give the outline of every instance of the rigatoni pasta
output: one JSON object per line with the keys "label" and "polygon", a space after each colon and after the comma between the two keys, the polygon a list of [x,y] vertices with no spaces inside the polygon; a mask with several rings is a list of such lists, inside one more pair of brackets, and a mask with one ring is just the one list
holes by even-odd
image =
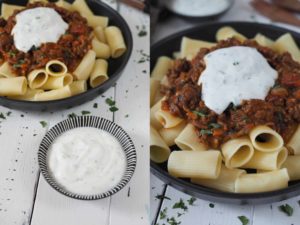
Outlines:
{"label": "rigatoni pasta", "polygon": [[108,66],[108,62],[105,60],[101,59],[97,59],[96,61],[90,77],[90,86],[93,87],[93,88],[98,86],[105,82],[105,81],[109,79],[109,78],[107,74]]}
{"label": "rigatoni pasta", "polygon": [[164,141],[159,134],[155,129],[156,128],[151,127],[150,132],[150,157],[154,162],[161,163],[167,161],[169,157],[170,153],[170,149],[166,143]]}
{"label": "rigatoni pasta", "polygon": [[105,32],[106,39],[110,47],[111,53],[112,58],[117,58],[123,55],[127,48],[125,44],[124,38],[121,31],[118,27],[114,26],[110,26],[106,28],[105,28],[104,32]]}

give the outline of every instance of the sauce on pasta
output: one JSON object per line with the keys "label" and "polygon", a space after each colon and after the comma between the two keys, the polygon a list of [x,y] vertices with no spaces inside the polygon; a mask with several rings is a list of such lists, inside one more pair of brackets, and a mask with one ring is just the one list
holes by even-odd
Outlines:
{"label": "sauce on pasta", "polygon": [[[196,57],[190,61],[183,59],[175,60],[173,67],[167,74],[169,85],[164,87],[162,91],[166,96],[166,100],[162,104],[162,109],[168,111],[175,116],[187,119],[190,123],[194,125],[200,141],[209,147],[217,148],[225,141],[246,135],[256,126],[261,125],[266,125],[277,131],[284,139],[287,143],[300,122],[300,64],[294,61],[289,53],[278,54],[269,48],[260,46],[254,41],[249,40],[242,42],[235,39],[230,39],[221,42],[211,49],[204,48],[200,50]],[[201,98],[202,92],[202,87],[198,85],[198,81],[206,66],[204,59],[206,55],[218,49],[231,47],[233,46],[243,46],[255,48],[261,53],[268,62],[270,66],[278,72],[278,78],[264,100],[259,99],[243,100],[239,106],[229,105],[223,113],[219,114],[208,108]]]}
{"label": "sauce on pasta", "polygon": [[[0,19],[0,55],[3,61],[7,61],[11,67],[12,71],[18,75],[26,75],[33,70],[44,67],[50,60],[59,60],[63,62],[67,65],[69,71],[73,72],[89,49],[91,49],[91,38],[92,28],[88,26],[86,19],[81,16],[78,12],[71,12],[63,8],[57,6],[53,3],[35,3],[33,4],[29,4],[24,10],[16,10],[13,15],[8,18],[8,20]],[[46,7],[54,10],[60,15],[64,22],[68,25],[68,29],[60,37],[57,42],[50,42],[42,43],[40,47],[33,45],[31,46],[29,51],[27,52],[20,51],[16,46],[14,42],[14,38],[11,33],[16,25],[16,21],[19,14],[30,9],[39,8],[41,7]],[[35,34],[38,36],[41,34]]]}

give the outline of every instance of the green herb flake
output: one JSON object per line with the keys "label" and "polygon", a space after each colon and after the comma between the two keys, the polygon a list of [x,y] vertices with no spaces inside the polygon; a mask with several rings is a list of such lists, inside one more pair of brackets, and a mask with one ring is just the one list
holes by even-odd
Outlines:
{"label": "green herb flake", "polygon": [[9,111],[5,114],[8,116],[10,116],[12,113],[13,112]]}
{"label": "green herb flake", "polygon": [[216,206],[212,203],[210,203],[209,206],[210,208],[214,208]]}
{"label": "green herb flake", "polygon": [[138,34],[139,37],[143,37],[147,35],[147,31],[145,30],[140,30]]}
{"label": "green herb flake", "polygon": [[72,114],[68,114],[68,118],[73,118],[78,116],[74,113],[70,113]]}
{"label": "green herb flake", "polygon": [[15,68],[19,68],[23,65],[21,64],[24,64],[25,61],[22,59],[17,62],[18,63],[13,64],[13,67]]}
{"label": "green herb flake", "polygon": [[223,126],[219,125],[221,124],[215,123],[210,123],[209,126],[210,128],[217,129]]}
{"label": "green herb flake", "polygon": [[15,57],[16,55],[16,53],[12,50],[11,50],[8,52],[10,57]]}
{"label": "green herb flake", "polygon": [[165,208],[161,211],[160,212],[159,216],[160,214],[160,220],[165,219],[167,216],[167,208]]}
{"label": "green herb flake", "polygon": [[161,195],[156,195],[155,198],[160,200],[164,199],[171,200],[169,197]]}
{"label": "green herb flake", "polygon": [[113,106],[117,103],[110,98],[107,98],[105,102],[107,103],[105,104],[108,104],[109,106]]}
{"label": "green herb flake", "polygon": [[201,117],[206,117],[207,116],[204,112],[198,111],[192,111],[193,113]]}
{"label": "green herb flake", "polygon": [[187,211],[188,208],[187,207],[182,199],[180,197],[180,201],[175,203],[173,206],[173,209],[178,209],[176,208],[183,209],[185,211]]}
{"label": "green herb flake", "polygon": [[5,115],[1,112],[0,115],[1,120],[2,119],[6,119]]}
{"label": "green herb flake", "polygon": [[204,129],[201,129],[200,134],[201,135],[211,135],[214,133],[210,130]]}
{"label": "green herb flake", "polygon": [[192,197],[188,200],[187,201],[189,205],[193,205],[194,203],[197,199],[194,197]]}
{"label": "green herb flake", "polygon": [[182,222],[177,222],[175,218],[173,217],[169,218],[167,218],[167,222],[171,225],[180,225],[181,223]]}
{"label": "green herb flake", "polygon": [[98,108],[98,103],[94,103],[93,108]]}
{"label": "green herb flake", "polygon": [[284,204],[286,205],[281,205],[279,206],[279,210],[285,213],[286,215],[291,216],[293,215],[293,208],[288,204]]}
{"label": "green herb flake", "polygon": [[92,113],[89,111],[82,111],[82,113],[81,111],[82,115],[88,115]]}
{"label": "green herb flake", "polygon": [[181,217],[183,214],[184,213],[179,213],[178,211],[177,216],[177,217]]}
{"label": "green herb flake", "polygon": [[241,221],[242,225],[248,225],[249,223],[249,219],[245,216],[240,216],[237,218]]}
{"label": "green herb flake", "polygon": [[46,121],[40,121],[40,123],[44,129],[47,125],[48,125]]}
{"label": "green herb flake", "polygon": [[119,110],[116,106],[113,106],[108,109],[112,112],[115,112]]}
{"label": "green herb flake", "polygon": [[129,114],[127,114],[126,113],[125,118],[128,118],[129,116]]}

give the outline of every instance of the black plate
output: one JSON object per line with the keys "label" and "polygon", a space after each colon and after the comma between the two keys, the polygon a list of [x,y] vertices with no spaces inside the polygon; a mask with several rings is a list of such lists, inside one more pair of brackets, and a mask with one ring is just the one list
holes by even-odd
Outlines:
{"label": "black plate", "polygon": [[[75,96],[59,100],[48,101],[44,102],[34,102],[18,100],[14,100],[3,97],[0,97],[0,105],[6,106],[6,107],[19,109],[24,110],[40,110],[44,111],[49,110],[55,110],[65,108],[67,108],[78,105],[93,99],[100,94],[104,92],[113,85],[120,76],[130,57],[132,51],[133,43],[132,35],[129,27],[121,15],[113,9],[106,4],[101,2],[100,0],[86,0],[86,1],[91,9],[95,14],[109,17],[109,25],[114,25],[119,27],[122,32],[127,46],[127,50],[125,54],[121,57],[117,59],[108,59],[109,67],[108,72],[109,76],[109,80],[104,83],[96,88],[90,89],[86,92]],[[0,0],[0,5],[4,2],[10,4],[22,5],[26,5],[27,0]]]}
{"label": "black plate", "polygon": [[[167,163],[157,164],[151,161],[151,172],[160,178],[168,184],[183,192],[187,193],[205,200],[217,202],[221,202],[239,204],[260,204],[281,201],[295,196],[300,195],[300,181],[292,182],[289,187],[281,190],[269,192],[248,194],[240,194],[223,192],[202,186],[193,184],[187,180],[174,178],[167,173]],[[215,36],[218,29],[224,26],[231,26],[244,35],[249,38],[254,37],[258,32],[265,35],[272,39],[276,39],[281,35],[288,32],[295,38],[296,43],[300,46],[300,34],[283,28],[265,24],[242,22],[227,22],[225,23],[214,23],[198,26],[192,28],[170,36],[158,42],[151,47],[151,71],[158,57],[164,55],[172,57],[172,53],[179,50],[181,40],[182,36],[209,41],[215,41]]]}

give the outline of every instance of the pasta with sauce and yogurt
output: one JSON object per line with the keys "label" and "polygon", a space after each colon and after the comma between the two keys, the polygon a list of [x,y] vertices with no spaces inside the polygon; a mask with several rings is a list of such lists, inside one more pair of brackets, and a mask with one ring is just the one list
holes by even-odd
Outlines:
{"label": "pasta with sauce and yogurt", "polygon": [[100,85],[109,79],[108,70],[109,66],[107,60],[110,58],[117,58],[123,55],[127,49],[121,30],[115,26],[109,26],[109,17],[94,15],[85,2],[81,0],[76,0],[71,4],[63,0],[53,3],[44,0],[40,1],[30,0],[26,7],[3,3],[0,22],[0,54],[1,58],[0,63],[0,96],[21,100],[34,101],[46,101],[67,98],[87,91],[88,87],[94,88]]}
{"label": "pasta with sauce and yogurt", "polygon": [[274,41],[261,34],[257,34],[253,39],[249,39],[230,27],[222,27],[216,34],[217,43],[183,37],[179,52],[174,53],[174,59],[166,56],[159,57],[151,73],[150,104],[151,135],[150,152],[151,160],[157,163],[167,162],[167,167],[170,174],[178,178],[190,178],[190,182],[226,192],[244,193],[272,191],[287,187],[289,181],[300,179],[299,161],[300,149],[300,72],[300,51],[291,35],[286,33]]}

